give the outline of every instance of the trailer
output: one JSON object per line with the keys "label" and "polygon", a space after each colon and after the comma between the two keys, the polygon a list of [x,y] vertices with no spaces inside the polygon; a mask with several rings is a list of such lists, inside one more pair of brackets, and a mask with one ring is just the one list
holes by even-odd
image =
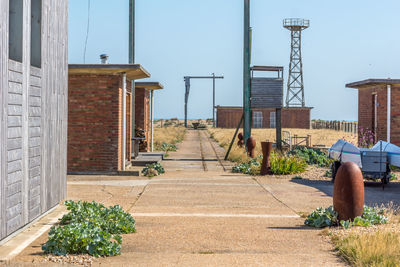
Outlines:
{"label": "trailer", "polygon": [[334,160],[331,165],[332,175],[332,181],[334,181],[338,170],[342,163],[347,162],[353,162],[359,166],[365,179],[376,181],[380,180],[384,184],[388,184],[391,177],[391,172],[390,165],[400,166],[400,148],[390,143],[384,141],[380,141],[371,148],[359,148],[344,140],[340,139],[328,151],[329,158]]}

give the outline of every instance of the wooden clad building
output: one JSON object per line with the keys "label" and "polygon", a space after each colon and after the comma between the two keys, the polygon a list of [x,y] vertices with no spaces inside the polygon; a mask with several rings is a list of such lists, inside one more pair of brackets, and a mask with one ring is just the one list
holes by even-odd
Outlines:
{"label": "wooden clad building", "polygon": [[1,103],[0,116],[0,208],[0,239],[3,239],[45,213],[55,206],[66,197],[67,96],[67,26],[68,0],[0,0],[0,99]]}

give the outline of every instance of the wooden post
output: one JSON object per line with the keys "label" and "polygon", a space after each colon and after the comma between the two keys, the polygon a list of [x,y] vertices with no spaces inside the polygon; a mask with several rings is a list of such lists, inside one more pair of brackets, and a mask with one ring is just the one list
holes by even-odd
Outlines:
{"label": "wooden post", "polygon": [[312,147],[311,139],[311,135],[307,135],[307,140],[308,146],[307,144],[308,147]]}
{"label": "wooden post", "polygon": [[281,150],[282,148],[282,131],[281,114],[281,108],[277,108],[276,111],[275,115],[276,123],[276,146],[278,150]]}

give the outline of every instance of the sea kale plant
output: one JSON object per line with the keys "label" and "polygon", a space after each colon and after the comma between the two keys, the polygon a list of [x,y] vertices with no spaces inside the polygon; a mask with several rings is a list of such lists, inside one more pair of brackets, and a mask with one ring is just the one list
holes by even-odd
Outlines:
{"label": "sea kale plant", "polygon": [[62,217],[58,226],[54,226],[50,229],[48,241],[42,246],[42,250],[48,254],[60,255],[73,254],[88,254],[96,257],[103,256],[112,256],[120,254],[122,239],[121,234],[136,233],[135,221],[132,216],[124,211],[119,205],[113,206],[107,208],[102,204],[94,202],[84,202],[80,201],[76,202],[70,200],[64,202],[69,212]]}
{"label": "sea kale plant", "polygon": [[303,147],[296,147],[295,149],[289,152],[290,155],[294,155],[306,161],[307,164],[312,165],[316,165],[320,167],[328,167],[332,161],[328,158],[327,154],[318,149]]}
{"label": "sea kale plant", "polygon": [[338,212],[334,211],[333,206],[326,209],[322,208],[318,208],[309,215],[305,221],[306,225],[318,228],[321,228],[329,226],[335,226],[339,225],[346,229],[350,228],[352,226],[361,226],[365,227],[373,225],[381,224],[385,224],[388,222],[388,218],[385,215],[385,210],[372,207],[364,206],[363,212],[362,216],[355,217],[353,221],[347,220],[338,220]]}
{"label": "sea kale plant", "polygon": [[146,176],[151,178],[152,177],[160,175],[164,173],[165,173],[165,171],[163,167],[160,163],[154,163],[150,164],[147,164],[143,170],[142,169],[142,174]]}

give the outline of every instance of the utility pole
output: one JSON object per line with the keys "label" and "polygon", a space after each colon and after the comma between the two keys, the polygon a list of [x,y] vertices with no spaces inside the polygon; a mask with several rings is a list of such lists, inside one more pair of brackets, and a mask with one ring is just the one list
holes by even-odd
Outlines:
{"label": "utility pole", "polygon": [[244,43],[243,78],[243,109],[244,115],[243,117],[244,121],[243,125],[244,133],[244,140],[246,145],[247,140],[251,135],[251,117],[250,88],[251,84],[250,75],[250,0],[244,0]]}
{"label": "utility pole", "polygon": [[215,129],[216,124],[215,123],[215,73],[212,73],[213,79],[213,126]]}
{"label": "utility pole", "polygon": [[[135,0],[129,0],[129,54],[129,64],[134,64],[135,58]],[[134,154],[135,149],[134,145],[135,129],[135,82],[133,79],[131,82],[131,154],[133,153]]]}
{"label": "utility pole", "polygon": [[[187,113],[188,107],[188,101],[190,90],[190,79],[213,79],[213,120],[215,117],[215,111],[214,113],[215,107],[215,79],[224,79],[224,76],[215,76],[214,72],[213,74],[212,72],[212,76],[184,76],[185,86],[185,100],[184,111],[185,115],[184,124],[187,129],[187,117],[188,111]],[[214,126],[215,128],[215,123]]]}

